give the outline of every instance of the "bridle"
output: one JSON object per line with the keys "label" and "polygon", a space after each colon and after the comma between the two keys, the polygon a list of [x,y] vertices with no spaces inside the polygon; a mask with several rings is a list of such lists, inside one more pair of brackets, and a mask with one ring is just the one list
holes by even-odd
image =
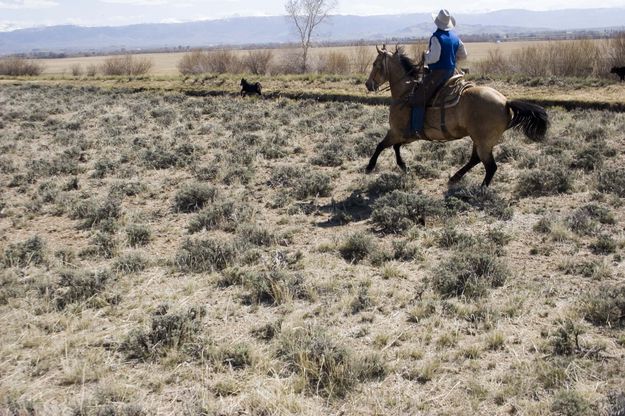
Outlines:
{"label": "bridle", "polygon": [[379,92],[385,92],[390,90],[390,69],[387,60],[390,56],[385,52],[384,51],[383,68],[384,66],[385,77],[388,81],[388,85],[384,87],[385,88],[379,90]]}
{"label": "bridle", "polygon": [[[390,81],[390,69],[387,61],[390,57],[387,51],[383,48],[382,50],[384,55],[383,60],[383,71],[385,75],[388,85],[383,88],[379,89],[373,89],[377,92],[385,92],[391,90]],[[423,69],[424,63],[423,56],[421,60],[416,66],[416,70],[417,74],[421,73]],[[397,82],[400,82],[409,77],[409,72],[404,72],[403,77]]]}

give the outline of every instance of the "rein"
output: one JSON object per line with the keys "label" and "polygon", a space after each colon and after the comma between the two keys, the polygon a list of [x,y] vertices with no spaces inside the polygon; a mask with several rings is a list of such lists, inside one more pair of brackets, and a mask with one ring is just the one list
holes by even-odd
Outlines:
{"label": "rein", "polygon": [[[385,92],[391,90],[390,81],[390,71],[389,66],[387,62],[389,55],[385,53],[384,56],[384,60],[383,60],[385,76],[388,81],[388,85],[383,88],[377,90],[376,92]],[[415,67],[417,75],[421,73],[423,68],[423,58]],[[402,82],[404,79],[409,78],[409,72],[404,72],[404,75],[396,82]],[[417,83],[416,82],[411,91],[413,93],[416,87]],[[395,101],[401,101],[401,99],[396,99]]]}

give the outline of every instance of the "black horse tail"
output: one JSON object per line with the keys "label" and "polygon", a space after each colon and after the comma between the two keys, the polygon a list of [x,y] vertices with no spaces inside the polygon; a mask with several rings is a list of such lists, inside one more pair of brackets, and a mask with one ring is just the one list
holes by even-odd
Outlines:
{"label": "black horse tail", "polygon": [[546,134],[549,124],[548,115],[544,108],[537,105],[521,101],[514,100],[506,102],[506,107],[511,109],[513,112],[513,116],[507,128],[520,128],[527,137],[533,141],[542,141]]}

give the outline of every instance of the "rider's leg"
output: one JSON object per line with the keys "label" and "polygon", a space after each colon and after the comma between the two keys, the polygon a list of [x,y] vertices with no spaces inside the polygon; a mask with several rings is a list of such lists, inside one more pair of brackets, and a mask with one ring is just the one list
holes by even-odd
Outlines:
{"label": "rider's leg", "polygon": [[428,102],[453,74],[453,70],[434,70],[425,76],[422,83],[408,100],[409,104],[413,107],[410,120],[410,135],[415,134],[419,134],[423,132],[424,128],[425,108]]}

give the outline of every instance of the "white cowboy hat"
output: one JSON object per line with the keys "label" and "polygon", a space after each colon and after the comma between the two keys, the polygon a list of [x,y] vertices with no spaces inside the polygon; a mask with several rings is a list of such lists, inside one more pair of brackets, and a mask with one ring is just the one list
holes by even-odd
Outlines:
{"label": "white cowboy hat", "polygon": [[450,13],[447,9],[441,9],[438,14],[432,14],[432,17],[436,26],[441,30],[448,31],[455,27],[456,23],[455,19]]}

